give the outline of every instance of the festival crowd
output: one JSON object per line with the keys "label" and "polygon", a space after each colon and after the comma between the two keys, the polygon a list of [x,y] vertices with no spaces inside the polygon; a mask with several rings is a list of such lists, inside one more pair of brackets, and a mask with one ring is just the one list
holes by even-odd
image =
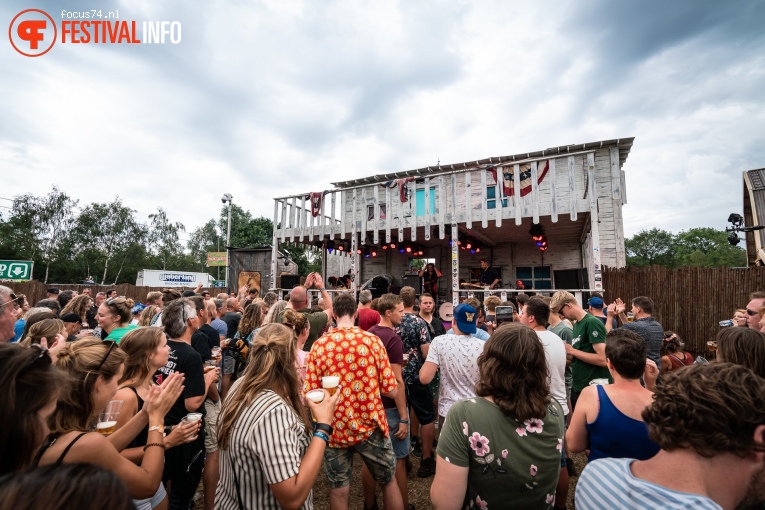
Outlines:
{"label": "festival crowd", "polygon": [[[313,273],[284,297],[243,286],[238,293],[212,295],[201,290],[150,292],[141,304],[111,291],[94,295],[53,288],[32,308],[25,298],[0,285],[0,509],[190,509],[201,484],[203,497],[195,505],[207,509],[313,509],[313,488],[322,469],[327,477],[331,510],[348,509],[355,454],[362,460],[363,501],[354,502],[354,508],[411,510],[406,480],[416,457],[416,477],[431,478],[430,499],[435,509],[566,509],[571,476],[579,476],[573,499],[577,509],[762,509],[765,501],[765,332],[765,292],[756,292],[715,338],[716,359],[708,361],[687,351],[679,334],[665,330],[653,316],[654,302],[644,295],[606,304],[599,294],[582,303],[565,290],[546,296],[520,294],[507,303],[494,296],[464,299],[448,317],[437,317],[435,296],[409,287],[373,299],[370,291],[328,293],[320,274]],[[587,466],[578,474],[570,455],[585,452]],[[425,269],[434,280],[441,276],[435,267]]]}

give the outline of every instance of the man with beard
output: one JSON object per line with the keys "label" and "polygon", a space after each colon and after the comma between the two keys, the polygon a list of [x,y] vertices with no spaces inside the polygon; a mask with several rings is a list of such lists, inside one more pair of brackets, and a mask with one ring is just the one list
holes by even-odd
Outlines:
{"label": "man with beard", "polygon": [[659,453],[645,461],[615,458],[595,460],[584,469],[576,488],[576,507],[581,510],[679,508],[738,510],[759,509],[765,500],[765,381],[748,368],[724,362],[697,364],[665,374],[663,384],[657,387],[653,405],[642,412],[642,416],[649,429],[649,436],[661,446]]}

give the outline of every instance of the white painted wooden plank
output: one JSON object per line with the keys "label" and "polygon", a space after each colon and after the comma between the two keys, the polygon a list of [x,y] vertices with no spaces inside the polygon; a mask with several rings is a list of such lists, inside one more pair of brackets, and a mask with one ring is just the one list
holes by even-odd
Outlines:
{"label": "white painted wooden plank", "polygon": [[480,172],[481,184],[481,188],[480,192],[481,200],[480,206],[481,216],[481,224],[483,228],[488,228],[488,219],[487,196],[487,170],[483,168]]}
{"label": "white painted wooden plank", "polygon": [[570,217],[571,221],[577,221],[577,209],[576,205],[577,197],[576,193],[575,176],[575,156],[569,156],[568,161],[569,189]]}
{"label": "white painted wooden plank", "polygon": [[286,240],[286,232],[287,226],[286,222],[287,216],[286,217],[287,207],[287,200],[281,200],[281,241],[283,244]]}
{"label": "white painted wooden plank", "polygon": [[[274,240],[276,240],[277,227],[278,217],[279,219],[278,209],[280,201],[275,199],[274,204],[274,211],[273,230]],[[274,245],[272,245],[273,249]]]}
{"label": "white painted wooden plank", "polygon": [[327,196],[323,194],[322,199],[322,203],[319,222],[320,222],[320,239],[323,240],[325,235],[326,213],[326,200]]}
{"label": "white painted wooden plank", "polygon": [[[401,193],[398,193],[398,242],[403,243],[404,241],[404,202],[401,201]],[[398,189],[398,187],[395,188]]]}
{"label": "white painted wooden plank", "polygon": [[592,237],[591,240],[591,252],[593,272],[591,276],[592,288],[598,290],[602,290],[602,275],[599,228],[598,213],[598,204],[596,196],[595,175],[595,162],[593,153],[587,153],[587,167],[589,187],[588,193],[589,197],[590,213],[590,224]]}
{"label": "white painted wooden plank", "polygon": [[[451,277],[452,299],[452,304],[456,307],[459,303],[459,245],[458,240],[459,238],[458,227],[456,223],[452,221],[451,232]],[[470,175],[468,172],[466,176]]]}
{"label": "white painted wooden plank", "polygon": [[534,224],[539,223],[539,192],[537,178],[538,180],[538,162],[534,160],[531,164],[531,169],[532,191],[531,195],[532,197],[532,207],[533,215],[532,220]]}
{"label": "white painted wooden plank", "polygon": [[348,230],[348,218],[349,214],[347,210],[348,200],[348,193],[345,191],[340,191],[340,205],[339,209],[341,225],[340,226],[340,238],[344,239]]}
{"label": "white painted wooden plank", "polygon": [[516,211],[515,212],[515,221],[516,225],[521,225],[522,221],[522,217],[523,211],[521,210],[522,206],[520,194],[520,165],[515,163],[514,168],[513,176],[514,182],[514,199]]}
{"label": "white painted wooden plank", "polygon": [[309,194],[307,217],[308,235],[309,242],[314,240],[314,234],[315,228],[317,221],[317,217],[313,216],[313,209],[311,199]]}
{"label": "white painted wooden plank", "polygon": [[424,182],[425,186],[425,190],[424,194],[425,198],[425,226],[424,224],[425,230],[424,236],[426,241],[429,241],[431,235],[430,231],[431,221],[431,215],[436,211],[431,211],[430,204],[430,178],[426,177]]}
{"label": "white painted wooden plank", "polygon": [[303,241],[306,236],[306,225],[307,221],[306,212],[306,197],[304,194],[302,197],[302,204],[299,212],[300,218],[300,240]]}
{"label": "white painted wooden plank", "polygon": [[555,224],[558,220],[557,195],[556,172],[556,159],[552,158],[549,161],[549,169],[548,171],[549,175],[548,179],[551,185],[550,191],[551,195],[551,222]]}
{"label": "white painted wooden plank", "polygon": [[439,239],[445,239],[445,223],[446,205],[447,201],[446,196],[446,190],[445,179],[443,175],[439,176],[438,193],[438,201],[439,205],[438,210],[439,232]]}
{"label": "white painted wooden plank", "polygon": [[[502,191],[502,187],[503,177],[501,168],[497,168],[496,171],[497,178],[495,180],[495,210],[496,226],[501,228],[502,224],[503,202]],[[487,207],[487,201],[484,202],[484,207]]]}
{"label": "white painted wooden plank", "polygon": [[367,205],[366,194],[367,188],[361,188],[361,205],[360,209],[361,215],[360,241],[360,245],[363,245],[366,241],[366,235],[368,227],[367,220],[368,209]]}
{"label": "white painted wooden plank", "polygon": [[473,172],[465,172],[464,175],[465,180],[466,218],[466,229],[472,229],[472,178]]}
{"label": "white painted wooden plank", "polygon": [[296,206],[297,202],[297,197],[293,196],[291,201],[290,214],[290,243],[295,241],[296,217],[297,210]]}
{"label": "white painted wooden plank", "polygon": [[380,214],[378,192],[379,185],[373,185],[372,189],[373,191],[373,232],[373,242],[376,246],[379,242],[379,238]]}
{"label": "white painted wooden plank", "polygon": [[621,175],[621,180],[622,200],[622,204],[626,204],[627,202],[626,185],[626,178],[625,173],[622,169],[620,173]]}
{"label": "white painted wooden plank", "polygon": [[352,204],[350,220],[351,220],[351,233],[352,239],[356,239],[356,234],[358,230],[356,220],[356,212],[358,204],[358,189],[353,189]]}
{"label": "white painted wooden plank", "polygon": [[386,186],[385,190],[386,198],[385,196],[386,212],[385,228],[386,230],[386,243],[391,243],[391,224],[394,218],[391,197],[391,189]]}
{"label": "white painted wooden plank", "polygon": [[619,151],[617,146],[610,146],[610,163],[612,187],[612,199],[621,201],[621,177],[619,165]]}
{"label": "white painted wooden plank", "polygon": [[337,230],[336,213],[336,198],[337,192],[333,191],[331,194],[331,222],[330,235],[330,239],[335,239],[336,234]]}
{"label": "white painted wooden plank", "polygon": [[449,219],[449,224],[456,224],[458,216],[457,191],[457,178],[456,174],[451,174],[451,188],[450,192],[451,198],[451,205]]}
{"label": "white painted wooden plank", "polygon": [[408,204],[410,215],[409,214],[410,224],[410,241],[416,241],[417,237],[417,229],[418,223],[416,211],[416,202],[417,188],[416,181],[411,181],[406,185],[411,187],[412,192],[409,198]]}

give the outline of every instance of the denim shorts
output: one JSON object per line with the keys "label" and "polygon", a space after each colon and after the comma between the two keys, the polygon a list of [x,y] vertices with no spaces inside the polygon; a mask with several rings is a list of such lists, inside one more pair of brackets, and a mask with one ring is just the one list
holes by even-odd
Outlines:
{"label": "denim shorts", "polygon": [[399,427],[400,414],[396,408],[391,408],[389,409],[385,409],[385,413],[390,430],[390,438],[395,456],[398,459],[406,458],[409,454],[410,442],[410,435],[409,431],[406,438],[402,440],[396,438],[395,433]]}
{"label": "denim shorts", "polygon": [[342,488],[350,485],[351,480],[353,455],[358,453],[369,470],[373,478],[378,484],[385,485],[389,483],[394,479],[396,468],[396,459],[390,439],[383,436],[382,432],[378,427],[369,438],[353,446],[346,448],[326,448],[323,462],[331,488]]}

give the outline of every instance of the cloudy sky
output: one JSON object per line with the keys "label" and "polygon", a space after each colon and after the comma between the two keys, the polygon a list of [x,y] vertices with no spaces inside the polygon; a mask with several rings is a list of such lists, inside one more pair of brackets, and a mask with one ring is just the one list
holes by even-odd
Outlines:
{"label": "cloudy sky", "polygon": [[331,188],[329,182],[420,167],[539,150],[553,146],[635,136],[635,143],[626,165],[628,203],[624,210],[626,236],[656,226],[675,231],[699,226],[724,227],[729,212],[742,212],[742,170],[765,167],[765,2],[677,1],[386,1],[273,0],[242,2],[164,2],[103,0],[91,5],[41,0],[34,4],[0,3],[0,20],[5,28],[22,8],[35,7],[48,11],[59,24],[62,9],[118,9],[122,20],[182,22],[182,42],[177,45],[57,45],[38,59],[20,56],[7,41],[0,45],[0,197],[10,198],[23,193],[45,194],[54,184],[83,204],[120,197],[144,219],[160,205],[190,230],[219,215],[221,194],[231,192],[236,203],[258,215],[273,216],[273,197]]}

